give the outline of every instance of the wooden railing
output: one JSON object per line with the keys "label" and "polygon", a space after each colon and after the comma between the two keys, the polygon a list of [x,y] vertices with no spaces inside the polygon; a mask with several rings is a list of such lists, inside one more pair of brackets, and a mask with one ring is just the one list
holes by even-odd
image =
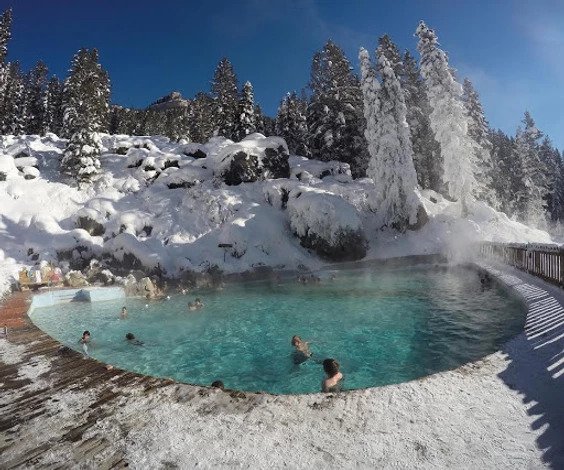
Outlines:
{"label": "wooden railing", "polygon": [[481,242],[479,249],[480,256],[484,259],[500,262],[510,265],[558,285],[564,288],[564,245],[548,244],[520,244],[512,243],[506,244],[491,242]]}

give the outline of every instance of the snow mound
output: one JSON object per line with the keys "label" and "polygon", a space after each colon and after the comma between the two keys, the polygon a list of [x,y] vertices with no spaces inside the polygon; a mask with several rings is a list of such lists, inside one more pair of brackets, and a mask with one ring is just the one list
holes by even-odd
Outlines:
{"label": "snow mound", "polygon": [[297,187],[289,193],[287,205],[291,228],[300,239],[303,246],[314,249],[320,256],[334,261],[355,260],[363,258],[366,254],[367,242],[364,234],[362,222],[354,206],[338,196],[322,190],[305,187]]}

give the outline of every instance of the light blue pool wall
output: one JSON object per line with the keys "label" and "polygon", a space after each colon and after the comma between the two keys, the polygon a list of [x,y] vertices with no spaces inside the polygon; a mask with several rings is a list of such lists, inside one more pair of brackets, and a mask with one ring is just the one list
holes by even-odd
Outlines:
{"label": "light blue pool wall", "polygon": [[91,288],[69,289],[51,291],[38,294],[33,296],[31,304],[28,313],[31,313],[35,308],[48,307],[63,303],[74,302],[94,302],[121,299],[119,298],[125,298],[125,293],[122,287],[100,287],[96,288]]}

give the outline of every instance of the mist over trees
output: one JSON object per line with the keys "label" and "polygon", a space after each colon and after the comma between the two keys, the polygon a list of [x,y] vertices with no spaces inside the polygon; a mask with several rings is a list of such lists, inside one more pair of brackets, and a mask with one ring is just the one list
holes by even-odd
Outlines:
{"label": "mist over trees", "polygon": [[400,51],[388,34],[379,37],[375,63],[371,63],[368,52],[361,51],[361,76],[357,74],[342,48],[330,39],[312,57],[309,82],[303,90],[290,90],[281,98],[276,117],[264,115],[249,80],[240,81],[229,58],[221,58],[214,72],[209,90],[202,90],[187,100],[175,92],[142,109],[126,108],[110,101],[110,80],[96,49],[81,49],[74,57],[65,80],[49,74],[48,66],[40,61],[27,72],[8,54],[12,30],[12,12],[9,8],[0,15],[0,131],[3,135],[44,134],[51,132],[69,140],[61,162],[61,172],[81,184],[89,181],[100,171],[98,133],[138,135],[164,135],[176,141],[205,142],[215,135],[238,141],[255,132],[284,137],[291,153],[325,161],[338,160],[349,164],[354,178],[369,176],[375,183],[374,203],[379,207],[383,225],[403,228],[412,223],[415,209],[412,194],[421,190],[433,190],[452,200],[480,200],[524,222],[538,226],[564,219],[564,166],[561,153],[536,125],[531,113],[525,112],[516,134],[511,136],[489,125],[478,93],[469,79],[459,82],[445,52],[439,46],[437,34],[422,21],[416,28],[418,59],[409,51]]}

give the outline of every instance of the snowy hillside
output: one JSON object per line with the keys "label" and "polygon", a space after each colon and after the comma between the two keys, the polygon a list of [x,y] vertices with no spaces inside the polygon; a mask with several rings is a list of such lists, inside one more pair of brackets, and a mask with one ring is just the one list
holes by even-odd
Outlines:
{"label": "snowy hillside", "polygon": [[0,143],[0,290],[4,291],[21,266],[31,266],[43,260],[58,262],[68,269],[84,267],[94,257],[114,271],[120,268],[151,270],[158,266],[170,277],[177,277],[188,271],[205,271],[216,264],[223,272],[241,272],[264,266],[276,269],[316,268],[331,261],[397,256],[416,253],[459,252],[476,240],[549,242],[548,235],[511,220],[482,203],[472,204],[468,219],[460,219],[460,207],[430,190],[421,192],[421,201],[429,217],[428,223],[418,230],[400,234],[394,230],[374,230],[376,217],[368,202],[374,187],[370,178],[352,180],[348,165],[340,162],[322,162],[288,155],[285,140],[254,134],[236,144],[224,138],[214,138],[205,144],[174,143],[163,137],[136,137],[102,135],[101,177],[92,186],[81,190],[68,185],[59,174],[59,158],[67,142],[51,134],[41,138],[36,136],[2,137]]}

